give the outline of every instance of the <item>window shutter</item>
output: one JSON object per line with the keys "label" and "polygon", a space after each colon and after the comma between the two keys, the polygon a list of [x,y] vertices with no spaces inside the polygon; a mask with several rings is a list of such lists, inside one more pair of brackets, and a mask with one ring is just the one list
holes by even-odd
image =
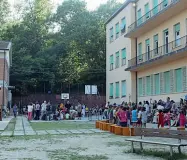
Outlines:
{"label": "window shutter", "polygon": [[179,32],[180,30],[180,24],[176,24],[175,27],[175,32]]}
{"label": "window shutter", "polygon": [[125,47],[122,51],[122,59],[125,59],[126,57],[126,49]]}
{"label": "window shutter", "polygon": [[113,58],[113,54],[111,57],[110,55],[110,64],[112,64],[114,60]]}

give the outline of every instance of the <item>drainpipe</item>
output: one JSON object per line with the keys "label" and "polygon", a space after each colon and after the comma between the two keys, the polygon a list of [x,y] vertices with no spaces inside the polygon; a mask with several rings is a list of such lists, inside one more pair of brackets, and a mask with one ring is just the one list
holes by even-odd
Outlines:
{"label": "drainpipe", "polygon": [[[136,70],[135,74],[136,82],[136,104],[138,104],[138,73]],[[135,13],[135,25],[137,28],[137,4],[135,1],[134,5]],[[136,66],[138,64],[137,61],[137,55],[138,51],[137,46],[138,48],[137,44],[138,46],[137,41],[137,36],[135,39],[135,43],[136,57],[135,55],[136,59]]]}

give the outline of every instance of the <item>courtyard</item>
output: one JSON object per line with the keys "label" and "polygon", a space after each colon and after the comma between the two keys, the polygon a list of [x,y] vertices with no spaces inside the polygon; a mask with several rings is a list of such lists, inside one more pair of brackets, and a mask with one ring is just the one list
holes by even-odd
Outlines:
{"label": "courtyard", "polygon": [[[130,144],[124,140],[129,137],[117,136],[108,132],[95,129],[95,125],[94,121],[73,121],[51,122],[28,122],[25,116],[20,117],[9,119],[9,122],[4,130],[1,129],[0,144],[1,149],[0,152],[0,160],[65,160],[119,160],[123,159],[126,160],[130,159],[135,160],[142,160],[140,159],[149,160],[160,160],[169,159],[169,148],[160,146],[145,145],[145,151],[141,153],[138,149],[135,153],[130,153]],[[187,159],[187,155],[178,155],[176,150],[175,156],[171,159]],[[182,149],[184,154],[187,150],[185,147]],[[137,144],[136,148],[139,149],[139,144]],[[154,138],[156,142],[159,138]],[[163,141],[168,141],[168,139],[163,139]],[[176,141],[172,139],[169,139],[169,141]]]}

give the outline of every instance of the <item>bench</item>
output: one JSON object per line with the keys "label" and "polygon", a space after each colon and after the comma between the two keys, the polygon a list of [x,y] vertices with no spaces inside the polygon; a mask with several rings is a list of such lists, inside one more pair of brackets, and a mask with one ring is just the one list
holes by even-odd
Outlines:
{"label": "bench", "polygon": [[[156,145],[160,145],[169,146],[170,148],[170,155],[172,158],[173,154],[173,147],[177,147],[180,154],[181,154],[181,147],[186,146],[187,146],[187,143],[182,143],[181,140],[187,140],[187,131],[177,130],[160,129],[156,129],[140,128],[135,128],[134,131],[135,136],[140,136],[141,138],[142,139],[137,139],[133,138],[127,139],[125,140],[131,142],[131,151],[133,152],[135,151],[134,146],[134,142],[140,143],[140,150],[143,151],[143,143]],[[143,139],[143,137],[156,137],[167,138],[171,138],[178,139],[178,142],[174,143],[164,142],[155,142],[157,141]]]}

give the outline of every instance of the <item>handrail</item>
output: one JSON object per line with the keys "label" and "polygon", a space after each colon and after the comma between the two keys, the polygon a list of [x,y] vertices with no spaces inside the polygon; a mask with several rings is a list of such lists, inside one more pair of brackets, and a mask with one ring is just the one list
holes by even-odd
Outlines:
{"label": "handrail", "polygon": [[128,68],[130,68],[138,65],[142,63],[147,62],[156,58],[158,58],[164,55],[168,55],[173,52],[177,51],[183,48],[187,47],[187,35],[183,37],[175,40],[169,43],[154,49],[150,51],[135,57],[128,61]]}
{"label": "handrail", "polygon": [[129,26],[128,27],[128,33],[132,31],[137,27],[144,23],[152,17],[157,15],[158,13],[167,8],[175,3],[179,1],[180,0],[168,0],[167,5],[164,4],[167,3],[163,0],[163,1],[147,13],[143,15],[143,16],[138,19],[133,23]]}

